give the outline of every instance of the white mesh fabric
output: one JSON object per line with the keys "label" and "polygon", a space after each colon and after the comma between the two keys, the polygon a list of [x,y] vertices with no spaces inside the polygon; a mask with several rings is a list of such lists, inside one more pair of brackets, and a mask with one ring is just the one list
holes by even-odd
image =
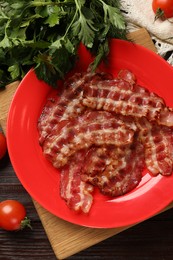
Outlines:
{"label": "white mesh fabric", "polygon": [[[133,31],[137,29],[142,27],[146,28],[154,42],[157,49],[158,54],[164,57],[173,50],[173,18],[163,21],[159,19],[155,20],[154,22],[155,15],[152,9],[152,0],[120,0],[121,6],[122,11],[126,19],[129,31]],[[170,55],[167,59],[169,63],[173,65],[173,55]]]}

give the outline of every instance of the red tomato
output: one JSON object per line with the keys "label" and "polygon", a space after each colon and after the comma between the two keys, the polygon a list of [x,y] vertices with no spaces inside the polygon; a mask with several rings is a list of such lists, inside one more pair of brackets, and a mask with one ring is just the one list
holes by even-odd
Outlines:
{"label": "red tomato", "polygon": [[9,231],[13,231],[22,229],[26,226],[30,226],[30,220],[26,218],[26,211],[24,206],[19,202],[15,200],[6,200],[1,202],[0,203],[0,227],[4,229]]}
{"label": "red tomato", "polygon": [[[152,4],[152,8],[155,14],[159,16],[159,13],[157,12],[160,12],[161,16],[160,17],[170,18],[173,17],[173,0],[153,0]],[[161,12],[162,12],[164,13],[161,14]]]}
{"label": "red tomato", "polygon": [[1,160],[6,153],[7,149],[7,147],[6,138],[4,134],[1,132],[0,133],[0,158]]}

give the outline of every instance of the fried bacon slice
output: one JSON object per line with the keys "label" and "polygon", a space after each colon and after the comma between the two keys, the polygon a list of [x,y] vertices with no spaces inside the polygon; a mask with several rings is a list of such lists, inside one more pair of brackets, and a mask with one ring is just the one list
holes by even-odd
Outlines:
{"label": "fried bacon slice", "polygon": [[138,185],[141,180],[142,176],[142,172],[144,168],[145,164],[144,157],[144,150],[143,145],[139,142],[135,142],[135,144],[124,147],[118,148],[114,146],[109,146],[101,148],[95,148],[88,154],[83,167],[81,176],[82,180],[90,183],[98,187],[101,193],[105,195],[114,197],[119,196],[125,194],[133,189]]}
{"label": "fried bacon slice", "polygon": [[103,110],[111,112],[114,112],[119,114],[132,116],[137,117],[142,117],[142,116],[146,117],[150,120],[156,120],[161,112],[165,106],[164,100],[155,94],[140,86],[135,84],[133,85],[128,82],[121,79],[114,79],[112,80],[101,81],[96,84],[89,84],[85,87],[82,101],[84,106],[94,109],[99,110]]}
{"label": "fried bacon slice", "polygon": [[113,197],[122,195],[130,191],[138,185],[142,177],[142,172],[144,165],[144,158],[143,147],[139,142],[136,146],[128,147],[128,149],[120,148],[115,148],[115,146],[96,147],[96,146],[89,149],[81,150],[75,153],[73,157],[68,161],[68,164],[61,168],[61,177],[60,192],[61,196],[66,202],[69,208],[75,211],[80,212],[88,213],[93,203],[93,196],[94,186],[98,187],[101,193],[105,195]]}
{"label": "fried bacon slice", "polygon": [[61,197],[65,200],[68,207],[74,211],[88,213],[91,207],[93,202],[93,198],[92,194],[94,189],[93,185],[90,184],[81,180],[81,170],[83,162],[83,151],[79,151],[81,152],[76,153],[72,161],[62,168],[60,175],[60,193]]}
{"label": "fried bacon slice", "polygon": [[155,123],[156,124],[152,124],[145,118],[141,118],[138,122],[138,126],[140,130],[139,133],[139,137],[144,146],[145,150],[145,160],[146,166],[150,172],[154,175],[160,174],[165,175],[169,175],[172,173],[173,169],[173,129],[166,126],[161,126]]}
{"label": "fried bacon slice", "polygon": [[128,82],[129,83],[133,85],[136,83],[136,76],[130,71],[126,69],[122,69],[124,70],[120,70],[117,77],[119,79],[123,79],[123,80]]}
{"label": "fried bacon slice", "polygon": [[83,90],[86,83],[91,82],[94,84],[101,80],[111,79],[113,77],[109,74],[101,72],[95,73],[88,72],[86,73],[76,73],[66,81],[62,89],[61,93],[53,98],[48,99],[46,104],[43,109],[38,121],[38,129],[40,138],[39,139],[40,144],[44,144],[43,143],[47,135],[51,133],[53,129],[59,122],[63,120],[67,120],[71,117],[77,116],[85,110],[85,108],[81,101]]}
{"label": "fried bacon slice", "polygon": [[89,148],[93,145],[101,146],[102,145],[110,145],[123,146],[133,142],[133,138],[134,132],[129,126],[126,126],[124,121],[118,117],[108,112],[102,111],[86,111],[83,115],[79,117],[69,121],[60,129],[57,127],[46,139],[43,146],[44,155],[53,163],[54,167],[59,168],[65,165],[73,154],[78,151],[85,148]]}
{"label": "fried bacon slice", "polygon": [[161,112],[157,122],[158,122],[158,124],[170,127],[173,127],[173,109],[168,107],[165,107]]}

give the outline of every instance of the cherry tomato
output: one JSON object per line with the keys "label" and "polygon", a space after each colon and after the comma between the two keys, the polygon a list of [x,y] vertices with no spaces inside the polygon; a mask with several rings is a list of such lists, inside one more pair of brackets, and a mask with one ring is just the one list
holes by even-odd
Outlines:
{"label": "cherry tomato", "polygon": [[30,225],[30,221],[26,216],[26,211],[24,206],[19,201],[15,200],[5,200],[1,202],[0,203],[0,227],[6,230],[10,231],[14,231],[22,229],[27,226],[31,227]]}
{"label": "cherry tomato", "polygon": [[160,17],[163,18],[163,17],[165,18],[169,18],[173,17],[173,0],[153,0],[152,4],[152,8],[155,14],[159,17],[159,11],[160,13]]}
{"label": "cherry tomato", "polygon": [[0,158],[1,160],[6,153],[7,149],[7,147],[6,138],[4,134],[1,132],[0,133]]}

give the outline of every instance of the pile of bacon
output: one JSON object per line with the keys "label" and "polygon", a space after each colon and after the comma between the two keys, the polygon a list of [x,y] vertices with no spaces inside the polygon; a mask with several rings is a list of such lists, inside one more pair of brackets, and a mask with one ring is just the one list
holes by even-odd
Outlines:
{"label": "pile of bacon", "polygon": [[113,197],[125,194],[135,188],[141,180],[144,168],[147,168],[152,175],[162,174],[163,175],[171,175],[173,168],[173,114],[172,109],[167,107],[163,99],[145,88],[137,84],[134,74],[127,70],[121,70],[116,78],[106,73],[76,73],[64,83],[63,90],[54,98],[49,98],[38,121],[39,142],[42,147],[44,155],[54,166],[60,170],[60,194],[70,209],[87,213],[90,209],[93,202],[93,195],[94,187],[98,188],[102,194]]}

